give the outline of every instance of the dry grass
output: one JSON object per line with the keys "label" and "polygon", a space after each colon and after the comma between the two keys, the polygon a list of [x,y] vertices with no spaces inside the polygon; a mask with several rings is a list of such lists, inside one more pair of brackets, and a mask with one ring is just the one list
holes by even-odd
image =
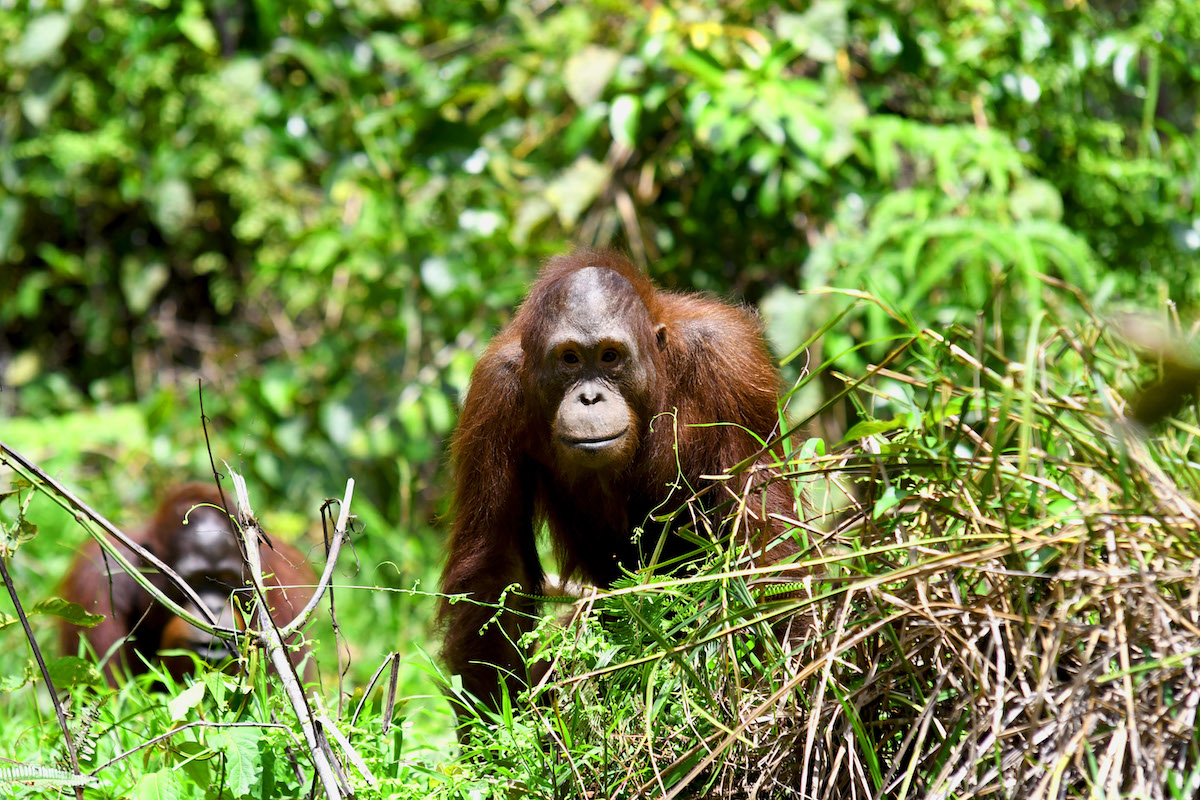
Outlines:
{"label": "dry grass", "polygon": [[[973,334],[920,332],[912,348],[922,359],[904,374],[881,371],[855,391],[868,416],[906,415],[891,431],[877,432],[830,456],[798,458],[783,466],[787,477],[810,498],[828,498],[830,481],[847,485],[859,501],[835,513],[805,504],[797,513],[807,579],[782,600],[763,598],[760,574],[716,557],[696,576],[617,590],[588,600],[586,617],[568,631],[559,654],[559,702],[538,718],[564,765],[554,796],[933,798],[1192,797],[1200,783],[1197,712],[1200,701],[1200,506],[1196,501],[1195,428],[1177,421],[1149,437],[1122,422],[1123,399],[1110,386],[1138,364],[1093,327],[1083,333],[1054,329],[1019,364],[976,346]],[[793,627],[780,645],[783,620]]]}

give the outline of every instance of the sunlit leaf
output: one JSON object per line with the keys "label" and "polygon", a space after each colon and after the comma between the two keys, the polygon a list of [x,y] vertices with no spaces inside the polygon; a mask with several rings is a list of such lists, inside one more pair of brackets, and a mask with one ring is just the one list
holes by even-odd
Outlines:
{"label": "sunlit leaf", "polygon": [[27,67],[40,64],[59,52],[70,31],[72,19],[65,13],[47,13],[30,21],[17,44],[11,47],[8,52],[8,58],[13,64]]}
{"label": "sunlit leaf", "polygon": [[610,176],[608,168],[587,155],[582,155],[546,188],[545,197],[553,206],[561,223],[568,228],[572,227],[579,217],[599,194],[607,183]]}
{"label": "sunlit leaf", "polygon": [[581,108],[586,108],[598,100],[615,72],[622,56],[619,52],[597,45],[589,45],[566,60],[563,76],[566,89],[573,102]]}
{"label": "sunlit leaf", "polygon": [[179,17],[177,23],[182,34],[199,49],[209,54],[215,54],[219,52],[219,47],[215,28],[205,15],[205,8],[201,3],[190,0],[184,6],[184,13]]}
{"label": "sunlit leaf", "polygon": [[839,443],[853,441],[858,439],[877,435],[901,428],[908,424],[908,415],[900,414],[889,420],[864,420],[857,423],[848,430]]}
{"label": "sunlit leaf", "polygon": [[46,663],[50,678],[57,690],[72,686],[83,685],[97,686],[103,684],[104,680],[91,662],[75,656],[64,656],[48,659]]}
{"label": "sunlit leaf", "polygon": [[875,504],[873,511],[873,518],[877,519],[883,515],[889,510],[899,505],[909,496],[907,492],[903,492],[895,486],[888,486],[880,495]]}
{"label": "sunlit leaf", "polygon": [[172,769],[164,769],[154,772],[145,774],[139,778],[133,790],[132,795],[133,800],[178,800],[183,797],[183,788],[181,780]]}
{"label": "sunlit leaf", "polygon": [[39,602],[28,611],[32,614],[44,614],[58,617],[72,624],[87,627],[93,627],[104,619],[104,615],[89,613],[78,603],[70,602],[58,597],[52,597]]}
{"label": "sunlit leaf", "polygon": [[196,682],[167,701],[167,708],[170,718],[173,722],[183,720],[193,709],[198,708],[205,694],[205,684],[201,682]]}
{"label": "sunlit leaf", "polygon": [[348,446],[354,427],[354,416],[351,410],[343,403],[331,401],[325,403],[321,409],[322,427],[333,442],[340,447]]}
{"label": "sunlit leaf", "polygon": [[443,297],[451,293],[458,285],[457,279],[450,267],[449,261],[443,257],[437,256],[425,259],[420,266],[420,272],[422,283],[433,297]]}
{"label": "sunlit leaf", "polygon": [[615,142],[628,147],[632,147],[637,138],[638,128],[638,118],[641,111],[641,102],[639,98],[628,94],[623,94],[614,99],[611,105],[609,119],[611,133]]}
{"label": "sunlit leaf", "polygon": [[208,744],[224,756],[226,767],[226,778],[230,789],[235,797],[241,797],[247,795],[260,779],[262,774],[262,763],[259,745],[263,733],[260,728],[247,726],[223,728],[210,732],[207,739]]}
{"label": "sunlit leaf", "polygon": [[170,272],[162,262],[143,264],[132,256],[123,260],[121,267],[121,286],[126,300],[132,312],[141,314],[146,311],[159,293],[167,284],[170,278]]}
{"label": "sunlit leaf", "polygon": [[150,198],[154,220],[168,238],[176,237],[193,218],[195,203],[191,189],[187,182],[179,178],[169,178],[157,184]]}

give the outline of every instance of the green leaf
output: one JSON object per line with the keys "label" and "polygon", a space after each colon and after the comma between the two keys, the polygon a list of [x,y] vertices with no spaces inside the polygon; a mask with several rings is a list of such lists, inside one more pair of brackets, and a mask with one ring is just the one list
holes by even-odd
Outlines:
{"label": "green leaf", "polygon": [[19,42],[9,50],[9,60],[15,65],[30,67],[41,63],[59,52],[71,29],[71,19],[66,13],[49,13],[32,20],[26,28]]}
{"label": "green leaf", "polygon": [[806,440],[800,448],[799,457],[801,461],[820,457],[825,455],[825,444],[823,439],[814,437]]}
{"label": "green leaf", "polygon": [[782,39],[789,40],[808,57],[816,61],[831,63],[836,59],[837,51],[847,45],[849,37],[846,4],[843,0],[818,0],[802,14],[781,14],[776,24],[776,32]]}
{"label": "green leaf", "polygon": [[0,768],[0,783],[6,784],[20,782],[31,786],[35,786],[41,783],[53,783],[53,794],[60,794],[62,789],[66,787],[86,786],[97,783],[97,778],[86,775],[81,775],[50,767],[23,764],[17,766]]}
{"label": "green leaf", "polygon": [[151,211],[155,222],[168,238],[176,238],[190,222],[194,214],[194,198],[190,186],[181,178],[167,178],[155,187],[150,198]]}
{"label": "green leaf", "polygon": [[815,305],[813,296],[800,295],[794,288],[781,285],[770,290],[763,298],[759,305],[760,312],[766,321],[766,332],[773,351],[778,354],[790,353],[803,343],[812,331],[811,314]]}
{"label": "green leaf", "polygon": [[31,76],[20,95],[21,109],[27,120],[36,128],[42,127],[50,121],[52,111],[70,91],[71,82],[67,73],[59,72],[51,75],[39,70]]}
{"label": "green leaf", "polygon": [[184,12],[178,19],[177,23],[181,33],[199,49],[215,56],[219,51],[218,41],[214,27],[205,15],[204,5],[199,2],[187,2],[184,8]]}
{"label": "green leaf", "polygon": [[321,422],[324,430],[334,444],[339,447],[344,447],[348,445],[354,430],[354,415],[346,405],[336,402],[328,402],[321,407]]}
{"label": "green leaf", "polygon": [[640,99],[630,94],[622,94],[613,100],[610,108],[609,117],[610,131],[614,141],[626,147],[632,147],[637,137],[639,120],[642,104]]}
{"label": "green leaf", "polygon": [[262,730],[256,727],[233,727],[219,729],[209,734],[207,741],[209,746],[221,753],[226,759],[226,778],[228,786],[236,797],[246,796],[252,787],[258,783],[262,774],[262,765],[259,743],[263,734]]}
{"label": "green leaf", "polygon": [[177,800],[183,796],[183,788],[180,780],[173,770],[165,769],[142,776],[135,786],[131,796],[135,800]]}
{"label": "green leaf", "polygon": [[21,517],[8,526],[0,526],[0,554],[7,556],[12,554],[24,543],[33,539],[37,534],[38,530],[37,526],[25,518]]}
{"label": "green leaf", "polygon": [[410,438],[424,437],[427,433],[427,420],[423,404],[416,399],[403,402],[397,406],[396,415]]}
{"label": "green leaf", "polygon": [[1019,220],[1040,219],[1058,221],[1063,217],[1063,202],[1059,191],[1052,183],[1036,178],[1030,177],[1016,181],[1008,197],[1008,205],[1014,219]]}
{"label": "green leaf", "polygon": [[830,124],[829,136],[821,156],[821,163],[827,167],[832,167],[840,163],[850,156],[859,143],[857,132],[860,122],[868,118],[869,111],[856,90],[845,87],[833,93],[826,106],[827,118]]}
{"label": "green leaf", "polygon": [[589,156],[583,154],[568,168],[561,173],[546,189],[545,197],[554,207],[563,226],[570,229],[603,189],[610,177],[609,169]]}
{"label": "green leaf", "polygon": [[446,394],[440,391],[426,392],[425,400],[429,416],[430,428],[436,433],[442,435],[449,433],[453,428],[455,420],[455,409]]}
{"label": "green leaf", "polygon": [[41,374],[42,370],[41,360],[36,352],[32,350],[26,350],[15,355],[0,375],[1,380],[10,387],[18,387],[33,380]]}
{"label": "green leaf", "polygon": [[306,421],[298,417],[294,417],[283,421],[275,426],[274,431],[276,441],[287,455],[296,456],[304,452],[307,431],[309,427]]}
{"label": "green leaf", "polygon": [[839,444],[883,433],[903,427],[908,424],[908,414],[899,414],[889,420],[864,420],[854,425],[842,438]]}
{"label": "green leaf", "polygon": [[424,260],[420,266],[420,273],[422,283],[434,298],[443,298],[450,294],[458,285],[458,281],[450,267],[448,260],[439,256],[434,256]]}
{"label": "green leaf", "polygon": [[[33,661],[30,660],[25,663],[23,672],[19,674],[12,674],[0,675],[0,693],[11,693],[35,681],[35,671],[37,668]],[[40,680],[40,671],[38,671],[37,675]]]}
{"label": "green leaf", "polygon": [[[209,786],[213,779],[213,759],[210,749],[200,742],[192,741],[181,741],[177,738],[173,743],[173,749],[180,758],[180,769],[194,783],[202,787]],[[264,792],[258,796],[264,798],[271,798],[275,796]]]}
{"label": "green leaf", "polygon": [[91,662],[75,656],[65,656],[48,660],[47,667],[51,681],[57,690],[68,687],[81,685],[98,686],[103,684],[104,680]]}
{"label": "green leaf", "polygon": [[52,597],[35,604],[30,611],[31,614],[41,614],[57,616],[73,624],[85,627],[93,627],[104,619],[104,615],[89,613],[78,603],[70,602],[58,597]]}
{"label": "green leaf", "polygon": [[602,94],[620,62],[621,54],[616,51],[596,45],[588,45],[567,60],[564,70],[563,77],[567,93],[578,107],[585,108],[596,102]]}
{"label": "green leaf", "polygon": [[20,198],[11,196],[0,199],[0,263],[7,259],[9,250],[16,241],[19,233],[24,215],[25,204]]}
{"label": "green leaf", "polygon": [[206,688],[204,682],[196,682],[167,702],[167,708],[172,722],[176,722],[185,718],[190,711],[198,707],[204,696]]}
{"label": "green leaf", "polygon": [[314,273],[321,273],[337,262],[343,253],[343,242],[341,236],[333,232],[323,231],[310,236],[299,245],[293,257],[296,262]]}
{"label": "green leaf", "polygon": [[538,195],[529,195],[522,203],[518,210],[510,236],[514,243],[523,247],[528,243],[531,234],[537,227],[548,219],[555,211],[553,204],[546,199]]}
{"label": "green leaf", "polygon": [[270,370],[261,378],[260,389],[263,399],[271,410],[278,416],[282,418],[291,416],[295,407],[294,399],[298,388],[291,374],[278,370]]}
{"label": "green leaf", "polygon": [[900,504],[910,496],[907,492],[902,492],[894,486],[889,486],[883,492],[875,504],[873,512],[873,518],[877,519],[890,509]]}
{"label": "green leaf", "polygon": [[144,264],[133,255],[122,259],[120,277],[121,288],[130,309],[136,314],[141,314],[147,310],[160,291],[169,282],[170,274],[166,266],[160,262]]}

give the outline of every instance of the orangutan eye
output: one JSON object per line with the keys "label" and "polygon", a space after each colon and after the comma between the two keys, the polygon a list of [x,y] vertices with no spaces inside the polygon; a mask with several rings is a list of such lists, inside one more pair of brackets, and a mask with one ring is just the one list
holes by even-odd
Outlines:
{"label": "orangutan eye", "polygon": [[571,350],[563,351],[561,358],[563,363],[570,365],[574,365],[580,363],[580,359],[577,353]]}
{"label": "orangutan eye", "polygon": [[602,363],[615,364],[620,360],[620,354],[614,349],[611,348],[604,351],[601,356]]}

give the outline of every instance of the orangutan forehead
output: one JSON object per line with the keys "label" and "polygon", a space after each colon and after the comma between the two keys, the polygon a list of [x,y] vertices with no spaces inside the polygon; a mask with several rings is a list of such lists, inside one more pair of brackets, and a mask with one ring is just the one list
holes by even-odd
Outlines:
{"label": "orangutan forehead", "polygon": [[595,334],[612,330],[615,323],[628,321],[631,315],[645,315],[647,311],[632,285],[621,275],[611,270],[597,267],[586,267],[575,272],[563,279],[560,299],[555,308],[555,314],[561,320],[569,320],[570,324],[584,333]]}

